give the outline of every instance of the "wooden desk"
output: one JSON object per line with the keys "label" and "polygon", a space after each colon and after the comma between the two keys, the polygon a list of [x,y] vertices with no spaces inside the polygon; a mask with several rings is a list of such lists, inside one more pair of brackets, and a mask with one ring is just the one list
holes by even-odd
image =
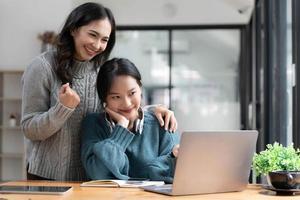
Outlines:
{"label": "wooden desk", "polygon": [[73,190],[64,195],[37,195],[33,194],[29,195],[19,194],[0,194],[0,200],[102,200],[119,200],[130,199],[128,200],[145,199],[157,200],[166,199],[178,199],[183,200],[187,199],[194,200],[192,199],[207,200],[250,200],[287,199],[300,200],[300,195],[288,196],[275,196],[275,192],[264,190],[258,185],[249,185],[246,190],[241,192],[223,193],[214,194],[198,195],[180,196],[174,197],[152,193],[143,191],[142,189],[134,188],[101,188],[83,187],[79,187],[80,183],[61,182],[39,181],[19,181],[15,182],[4,183],[0,185],[41,185],[58,186],[73,186]]}

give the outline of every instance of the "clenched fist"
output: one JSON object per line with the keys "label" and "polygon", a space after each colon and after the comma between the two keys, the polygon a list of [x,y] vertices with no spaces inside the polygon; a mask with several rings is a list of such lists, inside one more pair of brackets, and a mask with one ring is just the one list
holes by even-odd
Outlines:
{"label": "clenched fist", "polygon": [[80,98],[78,94],[73,90],[70,88],[69,83],[65,83],[67,84],[62,85],[59,92],[59,99],[60,103],[61,103],[65,106],[72,109],[77,107],[77,106],[80,102]]}

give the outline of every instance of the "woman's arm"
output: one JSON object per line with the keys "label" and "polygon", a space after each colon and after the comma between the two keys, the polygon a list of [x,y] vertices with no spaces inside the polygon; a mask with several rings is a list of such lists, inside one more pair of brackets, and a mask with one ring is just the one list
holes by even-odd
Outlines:
{"label": "woman's arm", "polygon": [[125,152],[126,149],[133,139],[134,135],[125,128],[117,124],[111,134],[106,125],[102,124],[99,125],[100,120],[95,114],[87,116],[83,123],[82,129],[83,131],[82,139],[81,156],[82,162],[88,176],[92,179],[128,179],[129,167],[129,161]]}
{"label": "woman's arm", "polygon": [[27,138],[31,140],[44,140],[55,134],[63,125],[73,112],[75,110],[64,106],[58,101],[53,107],[50,107],[51,89],[51,81],[53,81],[53,75],[50,68],[49,63],[46,63],[45,59],[39,57],[35,59],[25,71],[22,78],[22,114],[21,125],[24,133]]}
{"label": "woman's arm", "polygon": [[146,168],[146,171],[148,171],[148,177],[152,180],[156,180],[165,181],[170,183],[173,179],[176,161],[176,157],[172,156],[172,151],[175,145],[176,146],[179,142],[179,137],[177,133],[173,134],[160,128],[160,138],[159,153],[158,157],[149,162]]}

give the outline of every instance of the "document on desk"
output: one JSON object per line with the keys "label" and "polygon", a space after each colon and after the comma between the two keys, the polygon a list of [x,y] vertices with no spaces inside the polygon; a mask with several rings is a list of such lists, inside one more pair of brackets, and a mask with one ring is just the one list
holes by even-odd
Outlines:
{"label": "document on desk", "polygon": [[86,187],[118,187],[135,188],[147,186],[158,186],[166,184],[163,182],[165,181],[156,181],[138,180],[94,180],[92,181],[84,182],[79,186]]}

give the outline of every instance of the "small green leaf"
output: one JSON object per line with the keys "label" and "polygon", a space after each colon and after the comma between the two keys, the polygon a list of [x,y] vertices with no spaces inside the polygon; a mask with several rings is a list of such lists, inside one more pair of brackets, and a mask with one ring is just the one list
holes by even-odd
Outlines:
{"label": "small green leaf", "polygon": [[266,146],[266,150],[260,152],[258,155],[256,152],[253,158],[252,168],[257,176],[261,174],[267,175],[268,172],[280,170],[300,170],[300,151],[299,149],[295,149],[292,144],[286,147],[285,147],[277,142],[276,141],[273,145],[271,144],[267,144]]}

